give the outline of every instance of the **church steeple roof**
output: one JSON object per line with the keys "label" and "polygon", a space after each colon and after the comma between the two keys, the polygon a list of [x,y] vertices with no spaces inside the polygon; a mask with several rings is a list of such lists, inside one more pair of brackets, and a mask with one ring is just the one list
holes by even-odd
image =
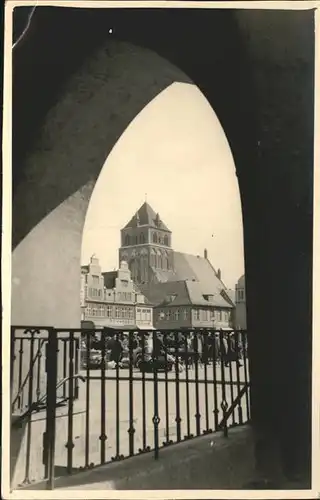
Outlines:
{"label": "church steeple roof", "polygon": [[148,226],[164,230],[170,232],[170,231],[160,218],[159,213],[158,215],[146,201],[143,204],[126,225],[125,228],[136,227],[139,225],[148,225]]}

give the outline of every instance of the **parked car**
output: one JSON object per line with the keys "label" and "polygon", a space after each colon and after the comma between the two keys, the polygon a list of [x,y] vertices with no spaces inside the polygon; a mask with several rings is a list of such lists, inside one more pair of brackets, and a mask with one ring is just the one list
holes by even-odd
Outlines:
{"label": "parked car", "polygon": [[137,349],[134,354],[134,365],[141,371],[139,372],[150,373],[155,370],[168,372],[172,370],[173,366],[173,361],[169,360],[163,355],[156,358],[151,355],[147,353],[143,353],[141,349]]}
{"label": "parked car", "polygon": [[83,369],[85,369],[90,368],[88,369],[100,368],[102,359],[101,351],[92,349],[88,351],[89,357],[86,350],[82,351],[81,356],[81,364]]}

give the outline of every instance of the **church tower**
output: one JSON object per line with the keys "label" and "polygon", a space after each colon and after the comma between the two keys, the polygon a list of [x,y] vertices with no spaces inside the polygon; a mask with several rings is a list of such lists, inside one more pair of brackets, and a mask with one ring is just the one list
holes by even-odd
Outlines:
{"label": "church tower", "polygon": [[137,284],[145,284],[153,282],[158,282],[167,281],[168,277],[174,272],[173,255],[173,251],[171,247],[171,232],[160,218],[159,214],[155,212],[147,202],[145,202],[121,231],[121,246],[119,249],[119,262],[127,260],[133,281]]}

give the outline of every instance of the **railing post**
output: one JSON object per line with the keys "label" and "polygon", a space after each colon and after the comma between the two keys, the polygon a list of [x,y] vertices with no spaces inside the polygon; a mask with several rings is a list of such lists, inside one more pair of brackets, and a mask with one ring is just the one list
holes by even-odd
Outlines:
{"label": "railing post", "polygon": [[44,438],[44,453],[45,475],[47,478],[47,489],[52,490],[54,489],[55,464],[55,444],[56,422],[56,410],[57,388],[57,353],[58,349],[57,332],[53,327],[48,330],[48,340],[46,354],[47,396],[46,427]]}

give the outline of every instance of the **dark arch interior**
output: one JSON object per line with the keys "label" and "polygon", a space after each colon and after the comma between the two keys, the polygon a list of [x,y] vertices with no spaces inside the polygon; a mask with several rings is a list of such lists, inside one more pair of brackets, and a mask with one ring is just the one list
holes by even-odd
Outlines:
{"label": "dark arch interior", "polygon": [[[24,160],[32,149],[46,114],[62,93],[64,84],[86,58],[110,36],[150,48],[173,63],[188,75],[204,94],[217,114],[229,141],[235,160],[241,195],[244,227],[246,278],[252,378],[252,414],[255,422],[271,430],[281,443],[285,466],[292,471],[305,469],[310,479],[311,441],[312,268],[313,182],[313,112],[314,30],[313,11],[252,11],[248,13],[236,10],[138,9],[97,10],[41,7],[37,8],[27,35],[14,51],[13,64],[13,174],[14,191],[24,174]],[[26,13],[16,7],[14,21],[22,26]]]}

